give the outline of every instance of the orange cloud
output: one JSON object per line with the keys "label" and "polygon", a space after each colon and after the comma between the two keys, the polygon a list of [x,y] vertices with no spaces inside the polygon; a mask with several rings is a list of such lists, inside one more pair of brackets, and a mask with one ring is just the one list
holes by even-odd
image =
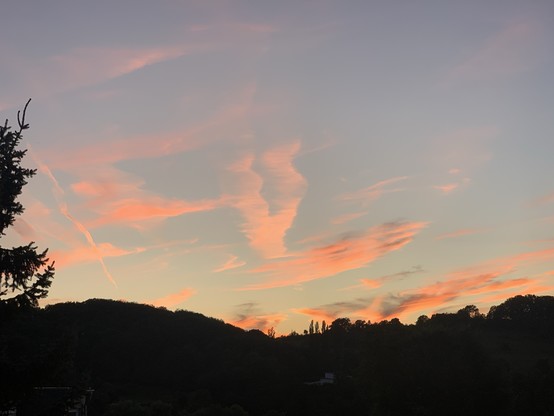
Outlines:
{"label": "orange cloud", "polygon": [[102,255],[94,239],[88,229],[79,221],[69,213],[67,203],[63,200],[64,192],[48,166],[40,161],[34,156],[33,156],[41,171],[46,174],[52,183],[54,192],[60,213],[66,217],[85,238],[101,266],[105,275],[112,284],[117,287],[116,282],[106,266]]}
{"label": "orange cloud", "polygon": [[292,312],[309,316],[316,320],[324,320],[328,323],[330,323],[339,316],[337,315],[339,314],[324,310],[323,308],[302,308],[298,309],[293,309]]}
{"label": "orange cloud", "polygon": [[244,266],[247,263],[243,261],[236,261],[238,260],[238,256],[232,255],[230,257],[225,263],[213,270],[213,272],[218,273],[216,272],[221,272],[237,268]]}
{"label": "orange cloud", "polygon": [[381,181],[373,185],[363,189],[353,192],[343,194],[338,197],[339,200],[344,201],[360,201],[364,203],[364,205],[374,201],[379,198],[385,193],[387,193],[403,191],[404,189],[400,188],[392,189],[383,189],[387,186],[408,179],[407,175],[402,177],[396,177]]}
{"label": "orange cloud", "polygon": [[342,301],[329,304],[316,308],[309,308],[293,309],[294,312],[306,315],[317,320],[325,320],[329,325],[336,319],[342,317],[349,317],[373,321],[378,321],[382,318],[378,312],[374,312],[379,308],[381,302],[380,298],[359,298],[351,301]]}
{"label": "orange cloud", "polygon": [[191,202],[167,199],[157,196],[146,196],[141,199],[135,198],[130,198],[117,200],[109,204],[104,210],[101,217],[89,223],[93,227],[104,226],[108,224],[130,224],[148,220],[163,219],[196,212],[212,210],[222,205],[220,200],[206,200]]}
{"label": "orange cloud", "polygon": [[270,276],[267,282],[247,286],[242,290],[254,290],[293,285],[338,274],[345,271],[357,269],[365,266],[380,257],[388,253],[399,249],[410,242],[419,231],[428,224],[420,222],[398,222],[384,224],[355,235],[345,235],[340,240],[328,245],[313,248],[303,252],[291,253],[289,258],[273,261],[251,271],[253,273]]}
{"label": "orange cloud", "polygon": [[193,289],[189,288],[186,288],[176,293],[170,294],[164,297],[159,298],[148,302],[147,303],[157,307],[162,307],[171,308],[177,306],[195,294],[197,292]]}
{"label": "orange cloud", "polygon": [[363,211],[365,212],[360,212],[344,214],[337,217],[331,220],[331,223],[337,225],[343,224],[351,221],[361,217],[367,215],[367,212]]}
{"label": "orange cloud", "polygon": [[275,314],[258,315],[245,317],[237,320],[231,320],[228,322],[232,325],[237,326],[241,328],[246,330],[257,329],[265,333],[271,328],[275,328],[276,326],[287,318],[286,314],[279,313]]}
{"label": "orange cloud", "polygon": [[52,170],[61,170],[84,175],[94,172],[102,172],[106,169],[111,169],[116,162],[128,160],[149,159],[172,155],[200,148],[220,140],[222,136],[228,137],[231,131],[237,131],[237,136],[243,132],[245,117],[253,112],[252,101],[256,91],[256,83],[251,83],[237,91],[234,101],[225,105],[209,117],[181,130],[123,138],[110,137],[102,141],[95,140],[91,145],[74,148],[66,148],[62,154],[56,150],[44,149],[40,151],[41,158],[46,161]]}
{"label": "orange cloud", "polygon": [[[499,280],[503,277],[516,271],[518,266],[530,262],[554,261],[554,249],[547,249],[538,251],[523,253],[491,260],[483,264],[455,272],[449,275],[446,280],[413,290],[400,293],[397,297],[393,296],[388,298],[388,306],[383,309],[383,318],[398,316],[405,316],[435,307],[443,307],[450,301],[463,297],[492,294],[496,292],[503,292],[510,289],[517,289],[516,294],[553,290],[554,285],[542,284],[544,277],[533,278],[523,277],[506,280]],[[502,293],[499,298],[507,298],[506,293]]]}
{"label": "orange cloud", "polygon": [[[296,216],[297,210],[306,188],[306,182],[302,175],[297,171],[292,162],[300,147],[300,142],[296,142],[275,148],[265,153],[260,160],[266,179],[253,168],[255,160],[253,155],[248,155],[232,165],[227,169],[232,175],[232,181],[225,184],[230,189],[225,198],[230,206],[234,207],[240,211],[245,221],[241,226],[242,230],[249,240],[251,246],[267,258],[279,257],[285,255],[287,251],[284,240],[286,233],[291,226]],[[270,189],[267,200],[262,194],[262,187]]]}
{"label": "orange cloud", "polygon": [[51,250],[51,258],[56,260],[56,269],[70,266],[71,265],[90,262],[97,261],[99,254],[102,258],[111,257],[118,257],[142,252],[146,250],[140,247],[131,250],[127,250],[113,246],[111,243],[97,243],[97,252],[91,246],[83,246],[75,247],[68,251],[60,250]]}
{"label": "orange cloud", "polygon": [[[554,290],[554,284],[550,283],[553,270],[548,270],[534,277],[516,277],[509,279],[508,275],[515,273],[520,265],[530,262],[551,262],[554,258],[554,249],[547,249],[494,259],[482,264],[456,271],[446,276],[443,280],[424,286],[404,291],[397,294],[381,295],[374,297],[365,297],[352,300],[339,302],[315,308],[296,309],[296,312],[318,317],[335,318],[341,316],[350,316],[377,321],[396,317],[401,318],[412,318],[422,313],[431,314],[441,310],[462,298],[475,299],[470,303],[488,304],[492,302],[501,301],[519,294],[550,292]],[[417,267],[412,270],[381,277],[383,279],[408,273],[416,273],[421,269]]]}
{"label": "orange cloud", "polygon": [[273,314],[267,314],[259,312],[259,305],[253,302],[249,302],[237,306],[238,310],[236,316],[228,321],[231,324],[247,330],[253,329],[257,329],[263,332],[267,332],[268,329],[276,327],[281,322],[287,318],[286,314],[279,313]]}
{"label": "orange cloud", "polygon": [[371,289],[375,289],[381,287],[383,283],[382,284],[382,280],[377,280],[369,279],[365,278],[367,279],[361,279],[360,281],[364,287]]}
{"label": "orange cloud", "polygon": [[450,193],[459,187],[459,184],[457,183],[449,183],[451,184],[433,186],[433,188],[438,190],[442,192],[444,194],[448,194]]}

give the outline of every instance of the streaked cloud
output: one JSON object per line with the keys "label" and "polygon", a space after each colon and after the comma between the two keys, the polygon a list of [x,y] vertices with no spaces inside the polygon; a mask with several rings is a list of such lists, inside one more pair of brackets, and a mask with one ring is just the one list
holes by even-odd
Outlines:
{"label": "streaked cloud", "polygon": [[325,320],[329,325],[334,320],[338,318],[349,317],[353,319],[361,319],[373,321],[380,321],[381,315],[377,312],[372,312],[379,310],[380,298],[374,298],[366,297],[364,298],[358,298],[351,301],[341,301],[328,304],[313,308],[304,308],[294,309],[293,312],[309,316],[316,320]]}
{"label": "streaked cloud", "polygon": [[419,265],[416,266],[412,266],[410,269],[382,276],[370,278],[364,278],[360,279],[360,284],[355,285],[346,287],[339,290],[344,291],[363,288],[367,289],[372,290],[382,287],[385,282],[389,280],[395,281],[404,279],[412,275],[422,273],[426,271]]}
{"label": "streaked cloud", "polygon": [[481,233],[485,231],[485,229],[463,228],[465,229],[459,229],[452,232],[447,233],[439,235],[434,239],[439,240],[440,240],[460,237],[470,235]]}
{"label": "streaked cloud", "polygon": [[244,266],[247,262],[239,260],[238,256],[232,255],[230,255],[227,261],[213,270],[214,273],[222,272],[225,271],[230,270]]}
{"label": "streaked cloud", "polygon": [[434,187],[433,188],[438,190],[442,192],[442,193],[446,195],[449,194],[459,187],[459,184],[457,183],[448,183],[450,184],[432,186]]}
{"label": "streaked cloud", "polygon": [[117,287],[117,283],[109,271],[104,261],[102,254],[97,245],[92,235],[85,225],[78,220],[72,215],[70,213],[67,204],[64,199],[64,191],[53,174],[48,166],[40,161],[34,154],[33,157],[38,165],[40,170],[49,178],[53,185],[53,190],[58,206],[60,213],[68,219],[80,233],[84,236],[92,251],[96,256],[97,260],[100,264],[105,275],[112,284]]}
{"label": "streaked cloud", "polygon": [[269,262],[251,271],[261,277],[267,276],[264,282],[247,286],[242,290],[255,290],[294,285],[335,275],[345,271],[357,269],[365,266],[383,255],[399,249],[411,242],[417,233],[426,227],[427,223],[421,222],[393,222],[370,228],[358,233],[345,234],[333,243],[290,254],[288,258]]}
{"label": "streaked cloud", "polygon": [[271,328],[274,328],[278,326],[280,322],[284,321],[287,317],[287,315],[283,313],[269,313],[269,314],[261,312],[259,304],[255,302],[248,302],[236,306],[236,311],[234,317],[227,321],[231,324],[237,326],[246,330],[257,329],[265,333]]}
{"label": "streaked cloud", "polygon": [[343,201],[351,201],[360,202],[366,205],[380,198],[383,194],[388,193],[403,191],[405,188],[398,188],[386,189],[388,186],[407,179],[408,179],[408,176],[396,177],[378,182],[375,184],[357,191],[346,193],[339,195],[337,199]]}
{"label": "streaked cloud", "polygon": [[452,69],[448,74],[446,79],[448,83],[463,81],[490,80],[513,75],[532,69],[538,62],[543,41],[540,37],[540,27],[537,21],[519,21],[511,24],[487,39],[464,61]]}
{"label": "streaked cloud", "polygon": [[363,212],[348,213],[336,217],[331,220],[331,223],[337,225],[344,224],[354,220],[363,216],[367,215],[367,212],[363,211]]}
{"label": "streaked cloud", "polygon": [[[296,216],[298,207],[303,197],[306,187],[306,181],[293,165],[293,160],[300,148],[300,143],[296,141],[290,144],[279,146],[264,153],[260,159],[260,169],[264,172],[263,176],[254,169],[255,158],[253,154],[248,154],[240,160],[229,166],[228,171],[232,180],[225,183],[226,192],[225,197],[228,204],[240,211],[244,219],[241,229],[248,239],[251,246],[266,258],[270,258],[284,256],[287,252],[284,239]],[[263,189],[269,189],[268,194],[262,194]]]}
{"label": "streaked cloud", "polygon": [[178,306],[195,294],[197,292],[193,289],[189,288],[185,288],[178,292],[170,294],[166,296],[149,301],[147,303],[157,307],[161,307],[172,308]]}
{"label": "streaked cloud", "polygon": [[183,200],[173,199],[169,199],[158,196],[145,196],[142,198],[128,198],[116,200],[106,205],[102,214],[98,219],[90,222],[90,227],[98,227],[113,224],[122,225],[139,223],[151,220],[157,220],[175,217],[196,212],[209,211],[222,206],[221,200],[205,200],[189,202]]}
{"label": "streaked cloud", "polygon": [[113,257],[119,257],[143,252],[146,249],[140,247],[128,250],[122,248],[116,247],[110,243],[97,243],[97,251],[90,246],[81,245],[67,250],[53,250],[49,253],[50,257],[56,261],[56,269],[67,267],[76,264],[82,264],[97,261],[99,254],[102,258]]}

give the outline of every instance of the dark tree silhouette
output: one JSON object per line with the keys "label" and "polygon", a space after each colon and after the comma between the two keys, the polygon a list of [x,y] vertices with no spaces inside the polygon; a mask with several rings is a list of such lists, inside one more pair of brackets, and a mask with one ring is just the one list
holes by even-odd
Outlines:
{"label": "dark tree silhouette", "polygon": [[[17,247],[9,248],[0,247],[0,308],[38,306],[38,299],[46,296],[54,274],[54,263],[49,263],[47,256],[47,250],[39,252],[33,241],[26,245]],[[27,179],[35,175],[36,170],[22,167],[21,162],[27,151],[17,148],[22,138],[22,132],[30,126],[25,123],[25,115],[30,99],[25,106],[22,114],[18,111],[18,130],[12,131],[8,124],[8,119],[0,129],[0,237],[5,235],[5,230],[14,223],[16,216],[22,214],[24,209],[21,203],[17,201],[23,186],[27,184]]]}

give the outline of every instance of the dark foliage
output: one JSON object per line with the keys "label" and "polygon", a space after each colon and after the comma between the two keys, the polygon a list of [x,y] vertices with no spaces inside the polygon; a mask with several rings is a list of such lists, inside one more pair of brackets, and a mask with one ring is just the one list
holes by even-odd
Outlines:
{"label": "dark foliage", "polygon": [[[439,314],[419,319],[415,325],[404,325],[396,319],[375,323],[338,318],[323,332],[307,334],[273,338],[258,331],[244,331],[220,321],[187,311],[172,312],[144,305],[103,300],[60,304],[23,314],[3,327],[0,360],[13,362],[18,370],[9,375],[10,379],[29,378],[37,385],[63,385],[95,389],[89,415],[261,415],[453,415],[482,414],[491,415],[554,415],[554,372],[551,367],[554,357],[554,340],[552,333],[554,297],[529,295],[510,299],[483,315],[473,304],[453,314]],[[335,375],[335,383],[318,383],[327,371]]]}
{"label": "dark foliage", "polygon": [[[28,307],[36,307],[38,299],[45,297],[50,286],[54,273],[53,263],[49,264],[47,256],[47,250],[39,252],[33,241],[28,244],[20,247],[6,248],[0,247],[0,316],[13,310]],[[8,119],[0,129],[0,237],[5,235],[5,230],[14,223],[16,216],[22,214],[25,209],[17,199],[28,179],[35,174],[35,170],[21,167],[21,162],[27,151],[17,148],[22,138],[22,132],[30,126],[24,122],[28,101],[22,114],[18,113],[18,130],[12,131],[8,124]]]}

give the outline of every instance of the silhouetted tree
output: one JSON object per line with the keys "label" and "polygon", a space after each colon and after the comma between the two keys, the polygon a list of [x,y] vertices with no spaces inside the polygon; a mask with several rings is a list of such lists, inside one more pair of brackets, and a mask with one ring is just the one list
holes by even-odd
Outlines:
{"label": "silhouetted tree", "polygon": [[477,318],[482,317],[482,315],[479,310],[475,305],[468,305],[463,308],[459,310],[458,309],[457,315],[472,318]]}
{"label": "silhouetted tree", "polygon": [[321,327],[321,331],[322,333],[326,332],[327,328],[327,325],[325,320],[323,320],[322,323]]}
{"label": "silhouetted tree", "polygon": [[[48,264],[47,251],[38,252],[33,241],[26,245],[12,248],[6,248],[0,247],[0,307],[20,307],[29,306],[36,307],[39,299],[46,296],[54,274],[53,263]],[[0,236],[5,235],[6,228],[13,225],[16,216],[22,214],[24,209],[21,203],[17,201],[23,186],[27,184],[27,179],[35,175],[36,170],[21,167],[21,161],[27,150],[17,149],[22,136],[22,131],[29,127],[25,122],[25,115],[30,99],[25,106],[22,115],[18,111],[18,121],[19,129],[14,131],[8,125],[8,119],[0,129]]]}
{"label": "silhouetted tree", "polygon": [[320,332],[319,323],[317,320],[315,323],[314,330],[316,334],[319,334]]}

